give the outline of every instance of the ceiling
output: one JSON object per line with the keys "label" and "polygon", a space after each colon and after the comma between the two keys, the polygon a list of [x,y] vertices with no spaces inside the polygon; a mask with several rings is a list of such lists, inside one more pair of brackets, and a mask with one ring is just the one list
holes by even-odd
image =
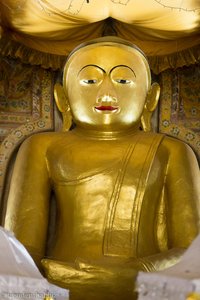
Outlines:
{"label": "ceiling", "polygon": [[[0,51],[5,55],[17,56],[32,63],[42,64],[46,67],[50,66],[56,68],[75,46],[84,41],[104,35],[114,34],[131,41],[138,45],[148,56],[155,71],[157,73],[171,66],[176,67],[198,62],[200,58],[200,0],[194,0],[82,0],[11,0],[0,0],[2,35]],[[26,50],[29,49],[29,58]]]}

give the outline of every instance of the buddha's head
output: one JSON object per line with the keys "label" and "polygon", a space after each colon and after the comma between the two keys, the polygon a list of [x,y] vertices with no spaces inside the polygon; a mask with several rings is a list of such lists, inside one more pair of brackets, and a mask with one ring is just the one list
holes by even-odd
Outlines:
{"label": "buddha's head", "polygon": [[106,131],[121,131],[138,127],[147,97],[151,90],[151,75],[149,66],[146,58],[142,51],[130,42],[116,37],[105,37],[96,39],[80,45],[70,54],[64,68],[63,83],[64,90],[69,103],[74,122],[78,126],[86,129],[90,129]]}

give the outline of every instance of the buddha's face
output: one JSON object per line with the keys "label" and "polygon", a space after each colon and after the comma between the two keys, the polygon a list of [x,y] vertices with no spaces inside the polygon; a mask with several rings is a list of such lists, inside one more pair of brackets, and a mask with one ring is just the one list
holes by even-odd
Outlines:
{"label": "buddha's face", "polygon": [[121,45],[100,45],[77,51],[71,61],[67,70],[64,74],[64,88],[68,98],[74,121],[79,126],[84,128],[107,131],[119,131],[138,126],[145,102],[146,97],[149,87],[149,76],[147,63],[141,53],[134,49]]}

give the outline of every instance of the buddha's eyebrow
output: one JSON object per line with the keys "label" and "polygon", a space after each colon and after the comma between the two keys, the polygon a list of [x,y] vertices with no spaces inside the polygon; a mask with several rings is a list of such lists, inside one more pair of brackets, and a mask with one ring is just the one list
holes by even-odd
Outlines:
{"label": "buddha's eyebrow", "polygon": [[133,73],[136,78],[136,75],[133,69],[126,65],[118,65],[116,66],[115,66],[111,69],[109,73],[110,73],[116,68],[120,67],[124,67],[130,69]]}
{"label": "buddha's eyebrow", "polygon": [[104,70],[104,69],[97,65],[93,64],[89,64],[85,66],[78,72],[78,76],[82,70],[90,66],[91,66],[95,67],[99,69],[105,73],[107,72]]}

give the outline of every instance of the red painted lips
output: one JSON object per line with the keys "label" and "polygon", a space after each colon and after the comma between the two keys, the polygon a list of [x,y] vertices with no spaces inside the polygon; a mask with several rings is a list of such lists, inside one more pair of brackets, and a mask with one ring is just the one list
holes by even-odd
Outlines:
{"label": "red painted lips", "polygon": [[95,110],[96,109],[100,111],[114,111],[118,109],[118,106],[95,106]]}

